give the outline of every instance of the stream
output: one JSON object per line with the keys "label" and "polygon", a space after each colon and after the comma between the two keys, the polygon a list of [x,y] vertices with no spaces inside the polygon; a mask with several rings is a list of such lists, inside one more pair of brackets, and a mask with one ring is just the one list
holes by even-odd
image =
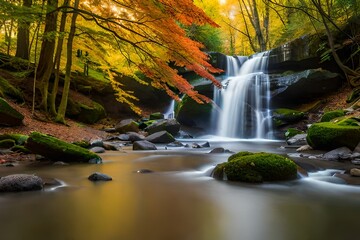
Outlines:
{"label": "stream", "polygon": [[[287,182],[259,184],[247,184],[214,180],[209,175],[213,167],[218,163],[226,161],[230,153],[216,154],[208,154],[209,149],[166,149],[156,151],[145,151],[107,152],[101,155],[104,163],[99,165],[83,164],[73,164],[66,166],[47,165],[40,167],[14,168],[6,169],[7,173],[32,173],[39,176],[60,179],[64,184],[57,188],[48,188],[44,191],[4,194],[0,194],[0,239],[5,240],[83,240],[101,239],[108,240],[308,240],[337,239],[346,240],[355,239],[358,234],[360,207],[360,188],[316,180],[317,175],[326,175],[327,172],[317,173],[309,177]],[[285,154],[294,150],[280,148],[283,142],[271,141],[235,141],[231,142],[211,142],[212,148],[220,146],[235,152],[242,150],[272,152]],[[86,178],[95,171],[111,175],[114,181],[106,182],[91,182]],[[140,169],[151,169],[152,173],[135,173]]]}

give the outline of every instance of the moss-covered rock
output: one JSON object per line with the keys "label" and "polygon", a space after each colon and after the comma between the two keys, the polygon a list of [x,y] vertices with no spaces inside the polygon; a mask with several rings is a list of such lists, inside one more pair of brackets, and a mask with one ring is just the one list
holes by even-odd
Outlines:
{"label": "moss-covered rock", "polygon": [[7,80],[0,76],[0,97],[10,97],[16,100],[21,103],[24,102],[23,95],[20,90],[19,90],[9,83]]}
{"label": "moss-covered rock", "polygon": [[138,123],[133,120],[134,119],[123,119],[125,120],[121,120],[115,127],[115,130],[119,133],[135,132],[139,132],[139,127]]}
{"label": "moss-covered rock", "polygon": [[162,131],[166,131],[170,133],[171,135],[175,136],[180,130],[180,123],[175,119],[162,119],[156,121],[146,128],[144,130],[150,134],[151,134]]}
{"label": "moss-covered rock", "polygon": [[50,160],[68,162],[101,162],[101,158],[97,154],[93,153],[88,150],[70,143],[65,142],[57,138],[44,134],[37,132],[32,132],[29,137],[25,145],[25,147],[35,154],[39,154]]}
{"label": "moss-covered rock", "polygon": [[284,135],[285,135],[286,140],[290,139],[291,138],[298,134],[302,134],[305,132],[300,130],[299,130],[295,128],[288,128]]}
{"label": "moss-covered rock", "polygon": [[14,146],[15,146],[15,141],[11,139],[6,139],[4,140],[0,140],[0,148],[4,148],[5,149],[10,148]]}
{"label": "moss-covered rock", "polygon": [[336,110],[332,111],[329,111],[324,113],[323,116],[322,116],[320,121],[323,122],[328,122],[336,118],[340,117],[345,116],[345,113],[347,113],[343,110]]}
{"label": "moss-covered rock", "polygon": [[305,117],[305,113],[300,111],[289,109],[284,108],[281,108],[274,110],[273,115],[274,125],[278,127],[284,125],[291,123],[297,122],[301,120]]}
{"label": "moss-covered rock", "polygon": [[19,145],[14,145],[16,146],[13,146],[10,150],[14,152],[20,153],[29,154],[32,152],[23,146]]}
{"label": "moss-covered rock", "polygon": [[260,153],[240,152],[229,157],[228,162],[220,164],[216,167],[213,173],[214,177],[220,178],[224,172],[228,180],[233,181],[253,182],[256,183],[264,181],[276,181],[291,180],[297,178],[297,165],[291,160],[285,157],[276,154],[266,153]]}
{"label": "moss-covered rock", "polygon": [[75,119],[84,123],[86,123],[90,124],[95,123],[106,116],[106,113],[104,107],[98,103],[94,101],[93,101],[86,103],[82,102],[77,102],[73,100],[69,100],[68,104],[68,108],[66,114],[69,117]]}
{"label": "moss-covered rock", "polygon": [[10,139],[14,140],[17,145],[24,145],[24,144],[28,138],[28,136],[27,135],[19,134],[4,134],[0,135],[0,140]]}
{"label": "moss-covered rock", "polygon": [[164,114],[160,113],[161,112],[158,112],[150,114],[149,119],[152,120],[164,119]]}
{"label": "moss-covered rock", "polygon": [[9,126],[18,126],[23,124],[22,122],[24,118],[24,116],[16,110],[10,106],[6,100],[2,98],[0,98],[0,125]]}
{"label": "moss-covered rock", "polygon": [[353,118],[349,118],[338,122],[328,122],[316,123],[311,126],[308,130],[307,134],[307,141],[309,145],[315,149],[332,150],[341,147],[347,147],[351,149],[354,149],[360,141],[360,127],[357,120]]}

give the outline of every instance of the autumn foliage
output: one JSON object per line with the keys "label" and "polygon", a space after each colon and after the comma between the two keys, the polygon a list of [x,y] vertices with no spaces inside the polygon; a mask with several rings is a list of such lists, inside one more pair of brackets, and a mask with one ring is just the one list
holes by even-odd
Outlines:
{"label": "autumn foliage", "polygon": [[[103,1],[95,0],[91,1],[83,2],[79,11],[81,16],[88,21],[92,21],[103,30],[109,32],[117,45],[116,51],[118,51],[121,58],[117,67],[118,72],[124,73],[130,75],[138,70],[151,79],[151,85],[156,88],[163,89],[172,97],[178,100],[180,96],[172,90],[174,86],[181,93],[187,94],[199,103],[210,101],[206,97],[199,94],[188,81],[181,76],[175,68],[170,67],[170,62],[174,67],[184,68],[195,72],[199,75],[213,82],[217,86],[221,86],[211,73],[220,72],[209,64],[207,54],[201,51],[202,44],[192,40],[187,37],[185,32],[180,26],[180,24],[187,25],[195,24],[200,25],[208,24],[214,27],[219,27],[201,9],[195,6],[191,0],[161,0],[155,1],[129,0],[117,1],[107,0]],[[117,97],[121,98],[121,94]]]}

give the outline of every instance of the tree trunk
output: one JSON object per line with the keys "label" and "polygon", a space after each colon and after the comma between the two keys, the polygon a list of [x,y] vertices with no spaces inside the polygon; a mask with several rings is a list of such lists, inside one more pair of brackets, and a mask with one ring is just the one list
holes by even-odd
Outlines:
{"label": "tree trunk", "polygon": [[[50,98],[50,111],[53,116],[56,116],[57,113],[56,108],[56,98],[58,90],[58,87],[60,75],[60,67],[61,57],[63,46],[66,21],[67,14],[64,10],[62,13],[59,32],[59,36],[57,46],[55,57],[54,65],[55,73],[55,78]],[[63,4],[64,8],[65,7],[69,5],[69,0],[65,0]]]}
{"label": "tree trunk", "polygon": [[52,33],[55,33],[57,26],[57,12],[52,10],[58,6],[58,0],[47,0],[47,6],[48,12],[52,12],[46,15],[44,35],[42,43],[39,61],[37,72],[38,76],[37,79],[40,84],[40,90],[42,97],[42,102],[41,104],[45,111],[49,110],[48,109],[48,103],[47,105],[48,97],[48,93],[49,81],[51,74],[53,70],[53,61],[55,45],[55,37],[51,36]]}
{"label": "tree trunk", "polygon": [[[25,21],[23,22],[18,22],[17,44],[16,52],[15,56],[21,58],[28,60],[29,60],[29,54],[30,56],[29,47],[30,30],[29,30],[31,22],[29,21]],[[23,7],[31,8],[32,4],[32,0],[23,0]]]}
{"label": "tree trunk", "polygon": [[65,123],[65,114],[67,106],[68,97],[70,86],[70,79],[72,63],[72,54],[73,40],[75,35],[76,27],[76,19],[78,14],[76,11],[78,8],[79,4],[79,0],[75,0],[74,6],[75,12],[73,13],[69,35],[67,43],[67,54],[66,71],[64,84],[61,101],[56,118],[57,123],[58,122]]}

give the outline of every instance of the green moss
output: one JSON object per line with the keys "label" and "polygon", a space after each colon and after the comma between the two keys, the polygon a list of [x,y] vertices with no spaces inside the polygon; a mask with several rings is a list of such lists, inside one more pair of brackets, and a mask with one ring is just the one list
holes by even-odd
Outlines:
{"label": "green moss", "polygon": [[0,99],[0,124],[2,124],[10,126],[20,125],[21,124],[24,117],[23,115],[9,105],[5,99],[1,98]]}
{"label": "green moss", "polygon": [[328,122],[338,117],[346,116],[345,115],[345,111],[343,110],[334,110],[336,111],[331,111],[324,113],[320,121],[323,122]]}
{"label": "green moss", "polygon": [[32,152],[23,146],[17,145],[15,145],[15,146],[11,148],[11,151],[20,153],[29,154]]}
{"label": "green moss", "polygon": [[308,130],[307,141],[314,149],[320,149],[329,150],[345,146],[351,149],[354,149],[360,141],[360,128],[358,125],[353,127],[354,121],[350,120],[345,120],[338,123],[329,122],[317,123],[313,124]]}
{"label": "green moss", "polygon": [[286,139],[287,140],[295,136],[295,135],[304,133],[304,132],[295,128],[288,128],[284,135],[285,135]]}
{"label": "green moss", "polygon": [[85,140],[80,140],[82,141],[73,142],[72,144],[79,146],[83,148],[87,148],[86,149],[90,147],[91,146],[90,142]]}
{"label": "green moss", "polygon": [[360,120],[359,118],[352,117],[348,118],[340,119],[339,121],[335,121],[333,122],[340,126],[360,126]]}
{"label": "green moss", "polygon": [[12,85],[7,80],[0,76],[0,92],[2,96],[0,97],[10,97],[14,99],[15,99],[20,102],[24,102],[23,96],[20,90],[19,90]]}
{"label": "green moss", "polygon": [[10,148],[14,146],[15,146],[15,141],[12,139],[6,139],[4,140],[0,140],[0,148],[4,148],[8,149],[6,148]]}
{"label": "green moss", "polygon": [[212,177],[218,180],[223,180],[224,176],[224,169],[227,163],[228,162],[223,162],[225,163],[217,164],[217,165],[214,169],[211,175],[212,175]]}
{"label": "green moss", "polygon": [[278,108],[280,109],[276,109],[273,114],[275,120],[281,121],[284,123],[290,123],[298,121],[304,118],[305,116],[304,112],[302,112],[295,110],[283,108]]}
{"label": "green moss", "polygon": [[27,135],[17,134],[4,134],[0,135],[0,140],[11,139],[15,141],[17,145],[24,145],[24,144],[28,138],[28,136]]}
{"label": "green moss", "polygon": [[160,113],[161,112],[158,112],[154,113],[150,114],[150,115],[149,119],[152,120],[164,119],[164,114]]}
{"label": "green moss", "polygon": [[101,158],[97,154],[93,153],[88,150],[70,143],[65,142],[61,140],[51,136],[37,132],[32,132],[29,136],[29,138],[26,143],[25,147],[29,149],[31,152],[42,155],[47,158],[54,160],[67,161],[84,162],[88,162],[95,159],[97,162],[101,162]]}
{"label": "green moss", "polygon": [[242,151],[237,153],[236,153],[232,155],[228,158],[228,162],[232,161],[240,157],[244,156],[253,155],[254,153],[246,151]]}

